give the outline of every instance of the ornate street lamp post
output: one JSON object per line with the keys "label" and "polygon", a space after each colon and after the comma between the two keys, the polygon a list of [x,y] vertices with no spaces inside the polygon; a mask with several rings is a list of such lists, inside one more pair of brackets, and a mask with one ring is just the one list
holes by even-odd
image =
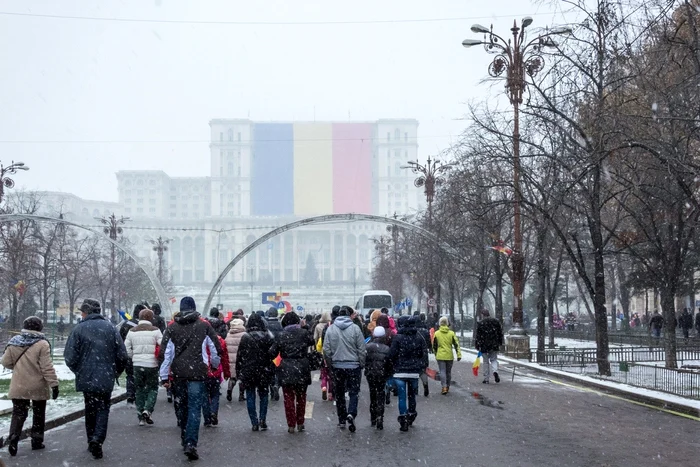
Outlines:
{"label": "ornate street lamp post", "polygon": [[157,251],[158,263],[158,278],[162,286],[163,280],[163,260],[164,252],[169,251],[167,246],[171,240],[169,239],[164,239],[161,235],[155,240],[150,240],[150,242],[153,246],[153,251]]}
{"label": "ornate street lamp post", "polygon": [[[123,217],[117,218],[114,213],[107,218],[99,218],[99,221],[105,226],[103,229],[104,234],[109,236],[109,238],[115,241],[117,240],[117,236],[122,234],[124,232],[121,226],[131,219]],[[116,316],[117,304],[115,300],[115,291],[114,287],[116,252],[114,244],[111,244],[110,282],[111,294],[111,312],[113,316]]]}
{"label": "ornate street lamp post", "polygon": [[[407,166],[401,167],[404,169],[411,169],[414,173],[420,175],[414,180],[414,185],[419,188],[424,188],[424,192],[428,206],[428,230],[432,230],[433,224],[433,217],[432,207],[435,195],[436,188],[445,180],[440,176],[455,164],[449,163],[443,163],[439,160],[428,157],[427,162],[424,166],[417,161],[409,161]],[[435,286],[430,279],[428,286],[429,306],[432,314],[436,305],[429,305],[434,302]],[[432,274],[432,266],[430,269]]]}
{"label": "ornate street lamp post", "polygon": [[29,170],[29,167],[25,166],[24,162],[16,162],[12,161],[10,166],[4,167],[0,162],[0,202],[1,204],[4,194],[4,188],[13,188],[15,184],[13,179],[6,177],[6,174],[14,174],[21,170],[24,171]]}
{"label": "ornate street lamp post", "polygon": [[505,72],[505,88],[514,112],[513,147],[513,176],[514,236],[514,246],[511,258],[513,274],[513,291],[514,297],[513,326],[509,333],[508,351],[515,353],[529,350],[529,340],[523,326],[523,312],[522,307],[524,283],[524,258],[522,248],[521,218],[520,161],[519,107],[523,101],[523,94],[527,86],[526,76],[532,78],[544,68],[543,48],[558,46],[550,36],[571,33],[570,29],[565,27],[549,28],[528,43],[524,30],[533,23],[532,17],[524,17],[519,28],[515,20],[511,29],[512,39],[506,40],[493,32],[493,25],[489,28],[476,24],[471,27],[471,32],[484,34],[484,40],[466,39],[461,44],[468,48],[482,44],[488,53],[496,54],[488,69],[489,75],[499,79]]}

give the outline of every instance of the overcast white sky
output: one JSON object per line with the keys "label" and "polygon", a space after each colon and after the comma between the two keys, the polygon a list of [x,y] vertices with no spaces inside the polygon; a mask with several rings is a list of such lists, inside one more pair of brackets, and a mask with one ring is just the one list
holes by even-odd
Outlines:
{"label": "overcast white sky", "polygon": [[[370,120],[381,118],[418,118],[420,154],[422,159],[447,147],[465,127],[466,101],[483,99],[502,89],[479,83],[486,74],[489,57],[482,49],[463,49],[461,40],[474,36],[469,30],[472,23],[492,24],[505,35],[515,18],[534,16],[534,27],[563,21],[550,6],[539,6],[533,0],[357,0],[349,1],[325,0],[109,0],[0,0],[0,160],[7,165],[12,159],[25,162],[32,170],[14,176],[20,189],[68,191],[89,199],[117,201],[115,171],[127,169],[161,169],[173,176],[204,176],[209,174],[208,121],[213,118],[250,118],[254,120]],[[6,13],[148,20],[139,22],[68,19],[10,15]],[[330,22],[334,24],[258,24],[262,22]],[[193,22],[241,22],[250,24],[193,24]],[[455,19],[447,21],[402,22],[402,20]],[[399,22],[352,23],[385,20]]]}

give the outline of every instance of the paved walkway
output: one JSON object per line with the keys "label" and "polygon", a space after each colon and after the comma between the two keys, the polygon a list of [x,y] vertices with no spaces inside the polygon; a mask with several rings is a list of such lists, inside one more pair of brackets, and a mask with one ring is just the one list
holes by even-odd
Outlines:
{"label": "paved walkway", "polygon": [[[409,433],[398,431],[396,399],[387,408],[384,432],[377,432],[369,426],[367,386],[363,384],[357,430],[355,434],[337,429],[334,404],[321,401],[319,385],[316,381],[309,391],[309,401],[313,402],[306,433],[287,434],[282,401],[271,402],[268,420],[270,431],[255,433],[251,431],[244,402],[222,402],[219,427],[201,429],[198,465],[298,466],[408,466],[413,465],[468,466],[687,466],[696,465],[699,448],[697,433],[700,429],[698,422],[580,388],[554,383],[534,377],[516,375],[513,383],[508,368],[502,369],[502,383],[485,385],[471,374],[471,364],[455,363],[453,378],[456,382],[448,396],[439,396],[439,383],[431,381],[431,397],[418,396],[418,419]],[[5,450],[0,456],[8,465],[25,467],[110,465],[127,467],[191,465],[182,453],[172,407],[161,392],[152,427],[137,427],[135,411],[124,403],[113,406],[104,460],[94,461],[87,451],[82,419],[46,433],[46,451],[31,452],[28,441],[21,442],[18,457],[10,458]]]}

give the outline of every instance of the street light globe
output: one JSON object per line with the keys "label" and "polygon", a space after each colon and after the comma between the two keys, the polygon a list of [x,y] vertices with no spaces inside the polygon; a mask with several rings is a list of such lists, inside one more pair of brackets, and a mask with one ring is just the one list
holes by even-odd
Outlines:
{"label": "street light globe", "polygon": [[550,30],[549,33],[552,34],[557,35],[566,34],[570,34],[574,31],[569,27],[563,26],[558,26],[560,27],[555,27]]}
{"label": "street light globe", "polygon": [[482,44],[483,42],[479,40],[471,39],[466,39],[462,41],[462,45],[467,48],[478,45]]}
{"label": "street light globe", "polygon": [[526,28],[532,24],[533,20],[533,18],[528,16],[522,19],[522,27],[523,29]]}
{"label": "street light globe", "polygon": [[471,26],[471,31],[475,33],[482,33],[486,34],[490,33],[490,30],[484,26],[483,26],[479,24],[475,24]]}

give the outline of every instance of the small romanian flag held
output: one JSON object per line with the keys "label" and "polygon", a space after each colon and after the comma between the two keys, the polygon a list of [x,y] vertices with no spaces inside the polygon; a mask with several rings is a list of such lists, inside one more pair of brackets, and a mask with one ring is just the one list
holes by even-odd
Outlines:
{"label": "small romanian flag held", "polygon": [[26,291],[26,283],[22,280],[20,280],[13,286],[20,298],[21,297],[22,297]]}
{"label": "small romanian flag held", "polygon": [[498,240],[494,246],[490,247],[490,248],[507,256],[511,256],[512,252],[512,249],[505,245],[503,241],[502,240]]}
{"label": "small romanian flag held", "polygon": [[481,363],[482,355],[480,351],[479,351],[475,360],[472,366],[472,370],[474,377],[478,377],[479,370]]}

